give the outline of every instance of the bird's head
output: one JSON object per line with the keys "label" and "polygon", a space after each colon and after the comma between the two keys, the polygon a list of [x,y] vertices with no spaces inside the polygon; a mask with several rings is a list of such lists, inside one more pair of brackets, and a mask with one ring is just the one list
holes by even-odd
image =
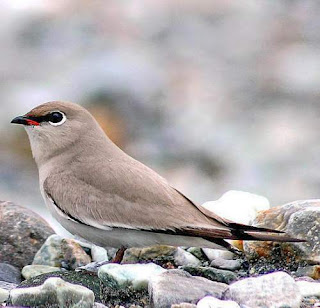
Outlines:
{"label": "bird's head", "polygon": [[45,161],[54,156],[60,154],[67,152],[81,141],[85,140],[87,144],[81,146],[92,146],[93,139],[99,139],[102,133],[105,136],[97,123],[91,114],[84,108],[74,103],[53,101],[48,103],[43,104],[33,109],[23,116],[19,116],[13,119],[10,123],[19,124],[24,126],[28,134],[34,158],[38,164]]}

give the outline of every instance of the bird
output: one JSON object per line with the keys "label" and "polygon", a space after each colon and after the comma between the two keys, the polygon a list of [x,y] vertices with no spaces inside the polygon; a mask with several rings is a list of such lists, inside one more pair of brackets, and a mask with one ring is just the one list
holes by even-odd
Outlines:
{"label": "bird", "polygon": [[52,101],[36,107],[24,115],[14,118],[11,123],[23,125],[29,137],[32,153],[39,171],[40,190],[46,205],[53,216],[66,230],[77,236],[98,246],[119,248],[140,247],[162,244],[162,245],[215,248],[232,250],[232,246],[225,240],[252,240],[286,242],[295,242],[304,241],[289,236],[282,231],[240,224],[221,217],[198,204],[170,185],[169,182],[152,169],[128,155],[110,140],[93,116],[82,106],[69,102]]}

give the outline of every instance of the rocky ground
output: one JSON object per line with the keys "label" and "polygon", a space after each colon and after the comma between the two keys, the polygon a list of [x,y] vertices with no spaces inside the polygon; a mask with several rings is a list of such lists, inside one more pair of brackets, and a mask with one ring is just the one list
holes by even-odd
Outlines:
{"label": "rocky ground", "polygon": [[[320,200],[314,200],[295,202],[260,212],[254,221],[256,225],[272,227],[287,232],[293,236],[306,239],[305,243],[242,242],[233,243],[242,249],[241,253],[235,254],[228,251],[191,247],[156,246],[140,248],[131,248],[126,251],[121,264],[107,263],[116,253],[115,248],[102,248],[59,236],[53,232],[46,222],[30,211],[8,202],[0,202],[0,304],[9,307],[167,307],[231,307],[320,307],[320,259],[320,247],[318,239],[320,224]],[[98,268],[92,262],[106,263]]]}

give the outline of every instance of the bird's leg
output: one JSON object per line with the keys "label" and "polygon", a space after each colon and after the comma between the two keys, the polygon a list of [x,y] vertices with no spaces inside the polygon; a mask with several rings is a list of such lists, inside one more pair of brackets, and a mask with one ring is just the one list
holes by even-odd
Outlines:
{"label": "bird's leg", "polygon": [[111,259],[110,263],[118,263],[120,264],[124,256],[124,254],[127,248],[123,246],[120,248],[119,248],[112,260]]}
{"label": "bird's leg", "polygon": [[110,261],[106,261],[94,262],[88,264],[77,268],[76,271],[84,271],[93,273],[97,273],[100,267],[106,264],[115,263],[116,263],[120,264],[123,258],[125,250],[127,249],[126,247],[122,246],[123,247],[119,248],[115,255]]}
{"label": "bird's leg", "polygon": [[79,267],[74,270],[77,271],[82,271],[92,273],[97,273],[100,267],[106,264],[108,264],[111,262],[109,261],[102,261],[98,262],[92,262],[84,266]]}

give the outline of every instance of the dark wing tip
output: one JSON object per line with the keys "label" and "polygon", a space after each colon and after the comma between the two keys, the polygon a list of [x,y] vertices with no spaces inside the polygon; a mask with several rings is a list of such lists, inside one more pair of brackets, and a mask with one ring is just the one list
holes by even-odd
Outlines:
{"label": "dark wing tip", "polygon": [[309,242],[309,241],[305,239],[295,238],[289,238],[291,239],[287,241],[290,242]]}
{"label": "dark wing tip", "polygon": [[284,231],[276,230],[268,228],[251,226],[230,222],[228,225],[230,228],[241,231],[256,232],[264,232],[281,234],[285,233]]}

